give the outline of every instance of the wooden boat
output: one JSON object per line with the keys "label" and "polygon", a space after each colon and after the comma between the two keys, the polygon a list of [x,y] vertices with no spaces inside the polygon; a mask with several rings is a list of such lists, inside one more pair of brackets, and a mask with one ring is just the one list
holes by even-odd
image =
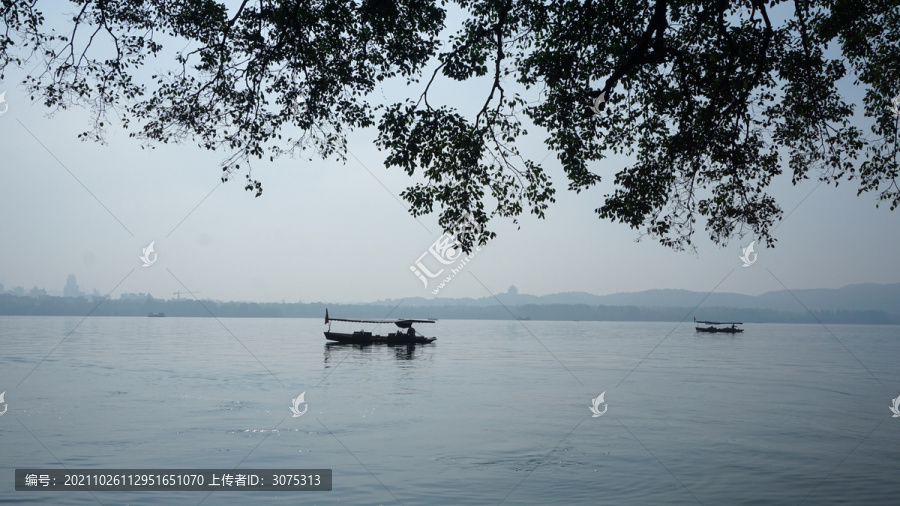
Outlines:
{"label": "wooden boat", "polygon": [[[737,328],[737,324],[741,326],[742,322],[726,322],[704,321],[697,321],[695,318],[695,324],[702,324],[711,325],[708,327],[695,326],[695,330],[698,332],[713,333],[740,333],[744,331],[744,329]],[[726,325],[732,325],[729,327]],[[720,327],[725,326],[727,327]]]}
{"label": "wooden boat", "polygon": [[[326,309],[325,323],[329,325],[329,329],[324,332],[326,339],[343,344],[352,344],[369,345],[373,344],[402,345],[427,344],[435,341],[436,337],[427,337],[417,333],[412,324],[417,323],[434,323],[436,320],[402,319],[362,319],[330,318]],[[404,331],[398,330],[383,336],[374,334],[369,331],[361,330],[350,333],[332,332],[331,325],[332,321],[384,324],[394,324],[400,329],[407,329]]]}

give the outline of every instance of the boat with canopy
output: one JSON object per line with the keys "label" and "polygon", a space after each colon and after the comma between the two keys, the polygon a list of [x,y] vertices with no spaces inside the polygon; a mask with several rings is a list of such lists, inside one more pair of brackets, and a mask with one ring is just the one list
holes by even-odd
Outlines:
{"label": "boat with canopy", "polygon": [[[375,319],[353,318],[330,318],[326,308],[325,324],[329,326],[328,330],[324,332],[326,339],[344,344],[359,344],[364,345],[375,344],[400,345],[427,344],[435,341],[437,337],[427,337],[418,333],[414,328],[412,324],[427,323],[435,323],[435,320],[417,319]],[[361,330],[350,333],[331,332],[331,322],[348,322],[378,324],[392,324],[398,327],[398,331],[382,335],[376,335],[369,331]]]}

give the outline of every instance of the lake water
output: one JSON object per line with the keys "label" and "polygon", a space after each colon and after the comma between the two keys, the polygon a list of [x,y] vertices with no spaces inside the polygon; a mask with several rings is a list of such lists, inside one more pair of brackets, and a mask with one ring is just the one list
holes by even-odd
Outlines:
{"label": "lake water", "polygon": [[[0,503],[107,504],[400,504],[897,504],[900,469],[900,422],[888,408],[900,393],[900,326],[746,324],[745,334],[734,336],[696,334],[691,323],[444,321],[417,329],[438,342],[413,348],[325,346],[322,320],[294,319],[3,317],[0,321],[0,392],[5,391],[6,413],[0,417]],[[14,468],[332,468],[332,492],[72,492],[15,492]],[[307,413],[291,417],[292,400],[305,391]],[[605,414],[592,417],[591,401],[605,391]]]}

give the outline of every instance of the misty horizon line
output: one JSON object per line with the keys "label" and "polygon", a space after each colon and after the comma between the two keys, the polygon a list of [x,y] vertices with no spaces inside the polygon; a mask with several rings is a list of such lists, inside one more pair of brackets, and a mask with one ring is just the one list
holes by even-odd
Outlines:
{"label": "misty horizon line", "polygon": [[520,293],[515,285],[511,285],[505,292],[491,293],[482,297],[463,296],[459,297],[426,297],[422,295],[415,295],[399,298],[385,298],[372,301],[305,301],[301,299],[295,301],[279,300],[228,300],[210,297],[199,297],[189,292],[177,291],[172,293],[177,297],[163,298],[157,297],[148,292],[124,292],[115,297],[110,293],[104,295],[95,288],[89,293],[82,291],[77,284],[67,282],[76,279],[74,275],[69,275],[66,285],[60,290],[48,290],[36,286],[26,291],[21,285],[6,289],[4,284],[0,281],[0,295],[9,295],[36,298],[44,296],[49,297],[72,298],[84,297],[92,299],[125,300],[145,300],[149,298],[156,301],[174,302],[181,300],[209,301],[223,303],[278,304],[330,304],[353,305],[395,304],[408,300],[423,300],[433,304],[439,301],[481,301],[498,297],[529,298],[537,299],[579,295],[602,298],[607,297],[637,295],[658,292],[681,292],[725,296],[736,295],[742,297],[758,298],[771,294],[786,292],[823,291],[839,291],[855,287],[875,286],[880,287],[900,286],[900,283],[885,283],[863,282],[846,284],[836,288],[800,288],[792,290],[771,290],[756,295],[737,292],[708,292],[679,288],[653,288],[631,291],[621,291],[602,294],[580,290],[574,290],[541,294]]}

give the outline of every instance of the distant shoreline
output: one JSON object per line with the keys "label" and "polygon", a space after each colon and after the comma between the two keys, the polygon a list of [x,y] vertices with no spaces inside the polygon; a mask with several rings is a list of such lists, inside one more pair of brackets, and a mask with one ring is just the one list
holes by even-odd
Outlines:
{"label": "distant shoreline", "polygon": [[164,313],[166,317],[324,318],[325,308],[329,308],[333,316],[372,318],[394,317],[451,320],[540,321],[575,321],[674,322],[691,321],[694,316],[702,319],[754,323],[802,323],[900,325],[900,315],[880,310],[821,310],[808,312],[719,306],[682,307],[638,306],[630,305],[614,306],[582,304],[458,305],[433,305],[429,306],[401,305],[394,311],[396,305],[312,303],[257,303],[178,299],[107,299],[88,297],[64,297],[48,296],[34,297],[0,294],[0,316],[104,316],[145,317],[152,313]]}

